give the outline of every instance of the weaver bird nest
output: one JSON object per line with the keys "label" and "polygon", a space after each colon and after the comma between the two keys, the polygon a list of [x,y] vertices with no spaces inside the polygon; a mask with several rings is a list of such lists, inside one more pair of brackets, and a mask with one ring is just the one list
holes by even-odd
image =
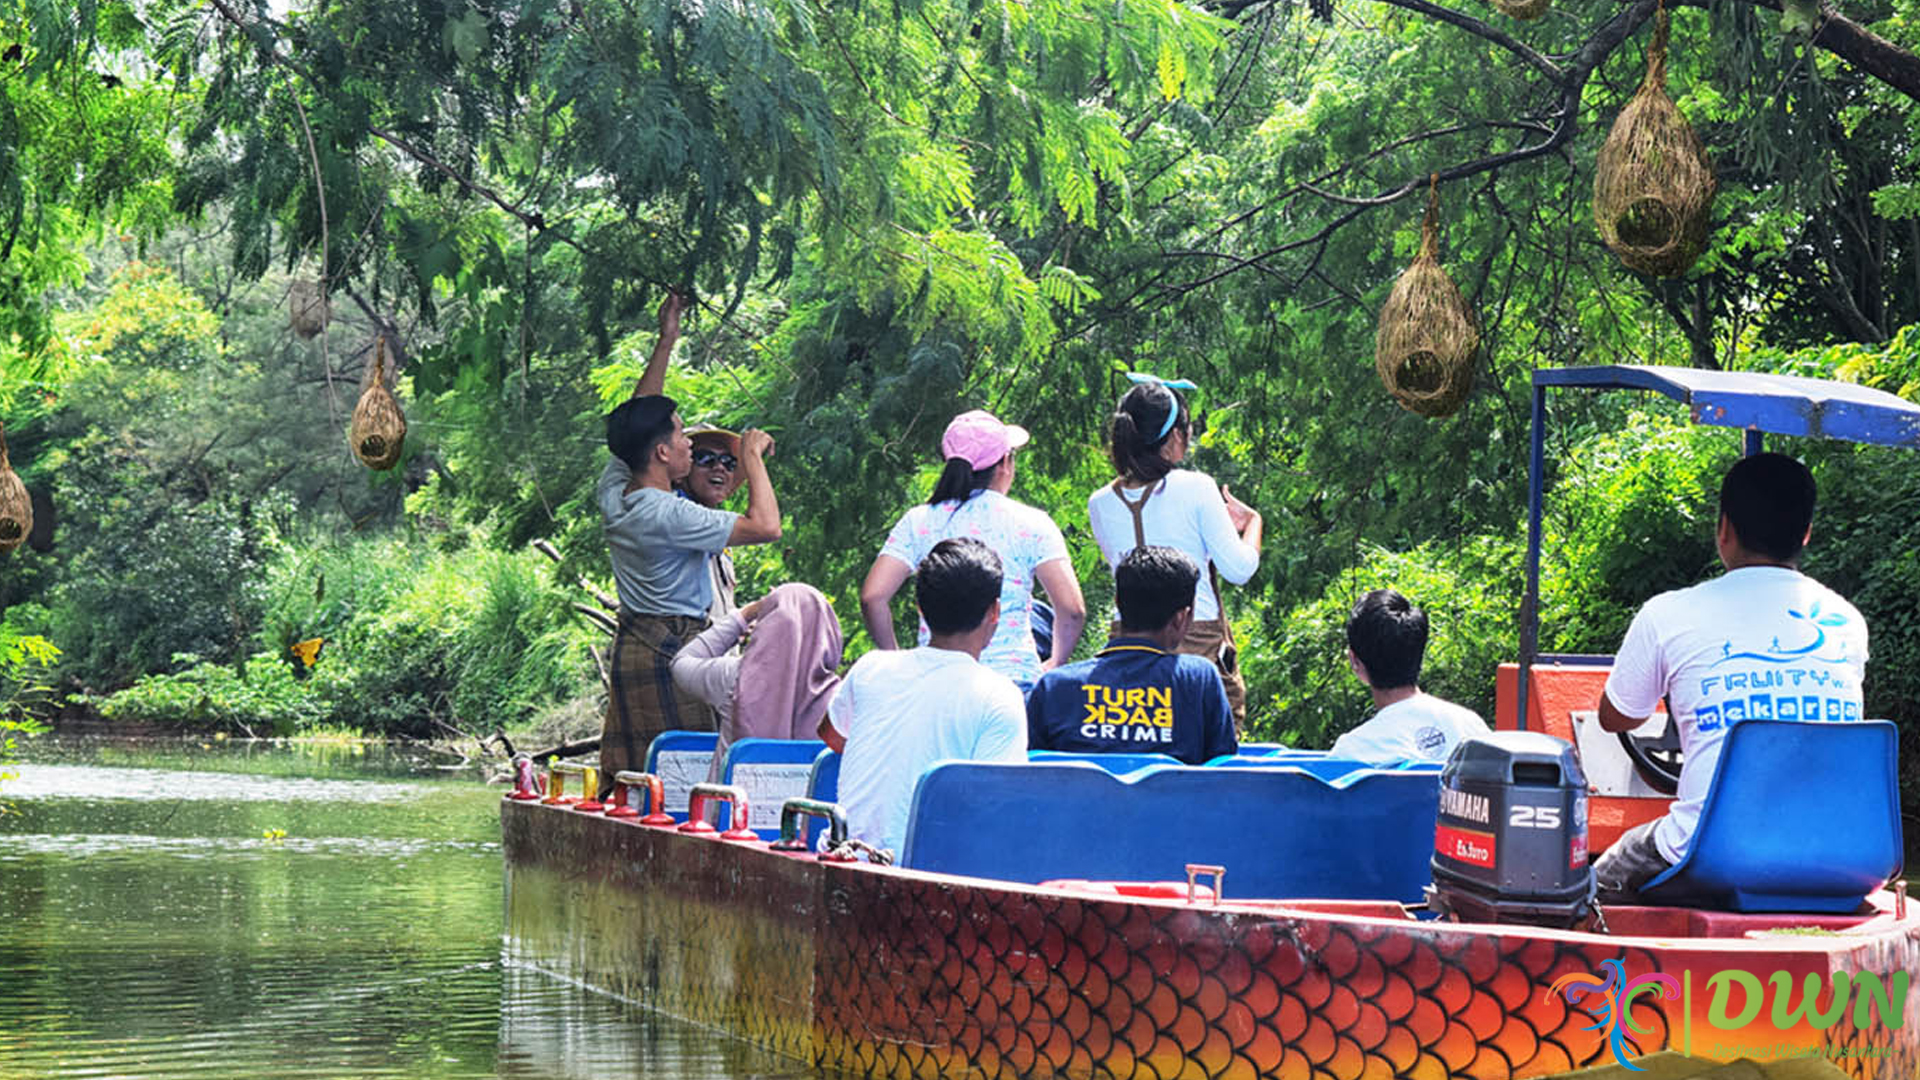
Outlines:
{"label": "weaver bird nest", "polygon": [[0,554],[8,553],[25,541],[32,529],[33,519],[31,501],[24,484],[11,468],[4,438],[4,427],[0,425]]}
{"label": "weaver bird nest", "polygon": [[384,383],[384,335],[376,338],[376,355],[373,377],[355,405],[350,428],[350,445],[357,458],[370,469],[380,470],[391,468],[401,458],[407,429],[406,421],[398,403]]}
{"label": "weaver bird nest", "polygon": [[1422,228],[1420,252],[1396,281],[1380,312],[1376,340],[1376,368],[1383,384],[1396,401],[1408,410],[1434,418],[1452,414],[1467,399],[1480,338],[1474,317],[1457,287],[1437,261],[1437,186],[1432,183]]}
{"label": "weaver bird nest", "polygon": [[301,279],[293,282],[289,291],[289,325],[301,339],[311,339],[324,331],[330,320],[330,303],[325,293],[317,282]]}
{"label": "weaver bird nest", "polygon": [[1665,68],[1669,32],[1668,17],[1663,7],[1657,12],[1654,37],[1649,49],[1647,74],[1636,93],[1619,115],[1597,157],[1593,203],[1596,224],[1604,242],[1627,267],[1655,277],[1673,277],[1685,273],[1705,250],[1717,182],[1701,141],[1665,91]]}

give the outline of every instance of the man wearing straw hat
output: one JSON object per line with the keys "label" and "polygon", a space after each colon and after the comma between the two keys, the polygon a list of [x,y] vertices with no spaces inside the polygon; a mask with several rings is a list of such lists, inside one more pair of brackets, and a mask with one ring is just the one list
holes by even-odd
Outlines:
{"label": "man wearing straw hat", "polygon": [[682,644],[707,627],[713,599],[712,559],[731,545],[767,543],[781,536],[779,508],[763,460],[772,452],[772,439],[764,432],[750,429],[741,436],[738,463],[748,489],[748,511],[742,516],[679,496],[674,487],[693,475],[693,443],[684,428],[675,402],[663,394],[666,365],[678,333],[682,297],[671,292],[660,308],[660,336],[632,397],[607,415],[607,445],[612,455],[596,486],[621,607],[610,669],[610,691],[600,750],[601,795],[611,792],[616,771],[642,768],[648,744],[662,731],[692,727],[712,729],[714,718],[705,706],[676,698],[670,663]]}
{"label": "man wearing straw hat", "polygon": [[[742,451],[741,435],[705,422],[688,426],[685,430],[692,444],[692,472],[675,487],[684,496],[709,508],[719,509],[746,479],[741,467]],[[737,579],[730,552],[723,550],[710,560],[714,589],[709,615],[716,624],[737,609],[735,594]]]}

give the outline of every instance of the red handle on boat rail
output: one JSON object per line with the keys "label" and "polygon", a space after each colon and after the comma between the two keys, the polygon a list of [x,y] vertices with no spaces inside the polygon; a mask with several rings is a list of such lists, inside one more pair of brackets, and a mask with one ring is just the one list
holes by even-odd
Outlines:
{"label": "red handle on boat rail", "polygon": [[747,796],[740,787],[720,784],[700,783],[692,786],[690,793],[689,820],[680,826],[678,831],[697,834],[711,834],[715,832],[714,826],[704,820],[705,805],[708,800],[727,801],[732,805],[732,828],[718,834],[720,839],[738,841],[757,841],[759,836],[748,827],[749,811]]}
{"label": "red handle on boat rail", "polygon": [[[568,761],[549,760],[550,794],[541,802],[552,805],[571,805],[573,809],[585,812],[601,812],[605,806],[597,800],[598,782],[598,771],[594,766]],[[563,789],[565,775],[578,775],[582,777],[582,797],[577,800],[564,796]]]}
{"label": "red handle on boat rail", "polygon": [[512,763],[514,778],[514,790],[505,797],[515,801],[532,801],[542,799],[540,787],[531,758],[525,753],[515,754]]}
{"label": "red handle on boat rail", "polygon": [[804,852],[807,848],[801,826],[802,819],[810,817],[825,819],[828,824],[829,851],[847,841],[848,827],[844,813],[836,804],[814,799],[797,797],[788,799],[783,803],[780,822],[780,838],[769,846],[775,851]]}
{"label": "red handle on boat rail", "polygon": [[[662,779],[654,774],[624,770],[614,773],[616,783],[613,804],[607,811],[607,816],[622,818],[637,818],[639,824],[658,827],[675,825],[675,819],[664,809],[664,787]],[[643,792],[650,812],[641,817],[638,804]]]}

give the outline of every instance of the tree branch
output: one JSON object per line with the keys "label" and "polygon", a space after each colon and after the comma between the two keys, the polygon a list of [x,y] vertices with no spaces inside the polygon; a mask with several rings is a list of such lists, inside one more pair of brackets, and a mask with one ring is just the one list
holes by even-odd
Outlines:
{"label": "tree branch", "polygon": [[[1512,164],[1554,152],[1570,140],[1577,129],[1584,89],[1594,70],[1641,24],[1651,17],[1659,0],[1634,0],[1606,22],[1569,58],[1561,88],[1559,109],[1553,116],[1552,134],[1536,143],[1434,171],[1435,180],[1444,183],[1498,170]],[[1416,176],[1391,190],[1369,198],[1338,198],[1351,207],[1310,237],[1282,244],[1194,281],[1164,289],[1170,295],[1180,295],[1213,283],[1250,264],[1255,264],[1305,246],[1320,243],[1368,209],[1393,202],[1418,189],[1427,176]],[[1383,0],[1401,6],[1426,0]]]}
{"label": "tree branch", "polygon": [[1456,27],[1507,50],[1556,84],[1562,84],[1568,78],[1569,72],[1532,48],[1493,26],[1451,9],[1423,0],[1380,0],[1385,3],[1418,13],[1427,17]]}

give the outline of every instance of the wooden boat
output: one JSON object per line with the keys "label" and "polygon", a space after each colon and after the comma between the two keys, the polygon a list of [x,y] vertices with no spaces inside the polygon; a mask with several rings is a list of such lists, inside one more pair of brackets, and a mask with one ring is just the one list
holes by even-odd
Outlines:
{"label": "wooden boat", "polygon": [[[1822,914],[1720,912],[1678,907],[1606,907],[1604,930],[1432,919],[1411,894],[1434,847],[1434,808],[1400,800],[1439,784],[1431,772],[1362,769],[1324,777],[1301,765],[1154,766],[1120,777],[1086,763],[1053,761],[1020,766],[940,765],[922,777],[903,868],[823,860],[810,850],[780,851],[748,830],[744,796],[734,791],[735,828],[723,834],[511,796],[502,802],[509,959],[719,1029],[822,1070],[864,1077],[1286,1078],[1290,1080],[1519,1079],[1620,1062],[1668,1049],[1716,1060],[1821,1057],[1861,1080],[1906,1080],[1920,1074],[1920,997],[1907,992],[1920,963],[1920,912],[1906,905],[1903,884],[1870,892],[1856,909]],[[1533,655],[1530,636],[1521,663],[1501,673],[1499,728],[1555,733],[1578,747],[1602,784],[1619,772],[1579,729],[1604,667]],[[1628,777],[1590,797],[1587,825],[1596,850],[1666,802]],[[1118,887],[1139,865],[1187,867],[1187,886]],[[1695,417],[1747,426],[1725,402],[1694,398]],[[1787,411],[1835,436],[1839,416]],[[1785,817],[1760,823],[1779,834],[1822,824]],[[1920,439],[1920,411],[1901,403],[1907,437]],[[1211,871],[1217,896],[1193,886]]]}
{"label": "wooden boat", "polygon": [[[710,1025],[824,1070],[866,1077],[1278,1077],[1346,1080],[1531,1077],[1614,1060],[1610,1032],[1554,987],[1565,976],[1605,976],[1615,961],[1623,986],[1661,973],[1679,981],[1679,1000],[1638,999],[1623,1045],[1629,1057],[1668,1047],[1715,1059],[1820,1054],[1862,1080],[1909,1080],[1920,1061],[1920,997],[1905,993],[1907,973],[1920,969],[1920,910],[1898,911],[1894,896],[1876,895],[1870,915],[1733,915],[1665,908],[1608,908],[1609,933],[1421,921],[1398,902],[1229,899],[1214,903],[1113,895],[855,863],[824,863],[809,853],[776,853],[763,841],[732,841],[530,802],[503,801],[509,962],[532,966],[697,1023]],[[1856,997],[1823,1029],[1807,1017],[1806,983],[1851,985]],[[1764,1001],[1714,1001],[1729,972],[1752,976]],[[1858,994],[1875,979],[1885,989],[1869,1009]]]}

